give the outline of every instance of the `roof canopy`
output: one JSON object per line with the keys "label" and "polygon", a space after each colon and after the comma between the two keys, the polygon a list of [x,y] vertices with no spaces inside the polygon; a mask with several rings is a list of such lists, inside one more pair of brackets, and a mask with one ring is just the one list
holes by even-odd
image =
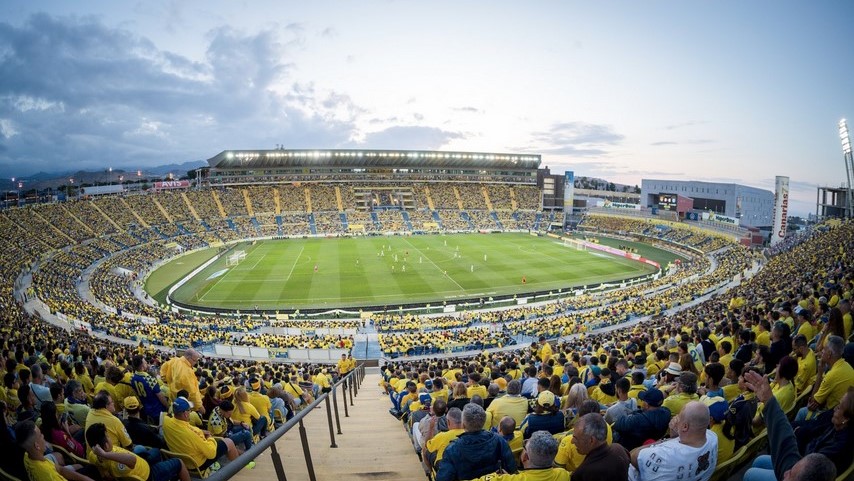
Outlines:
{"label": "roof canopy", "polygon": [[351,168],[369,168],[373,167],[396,168],[465,168],[488,169],[537,169],[542,161],[540,155],[524,154],[460,152],[386,150],[226,150],[207,160],[210,167],[220,169],[243,168],[266,168],[307,167],[322,165],[332,165]]}

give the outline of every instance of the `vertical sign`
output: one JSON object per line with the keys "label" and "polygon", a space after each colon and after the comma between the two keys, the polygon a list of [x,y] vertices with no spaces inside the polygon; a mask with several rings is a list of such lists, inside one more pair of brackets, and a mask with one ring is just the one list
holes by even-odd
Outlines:
{"label": "vertical sign", "polygon": [[564,204],[564,211],[567,215],[572,213],[573,202],[574,196],[574,171],[566,171],[565,174]]}
{"label": "vertical sign", "polygon": [[789,197],[789,177],[785,176],[776,176],[775,197],[775,204],[773,226],[770,242],[772,246],[784,240],[786,234]]}

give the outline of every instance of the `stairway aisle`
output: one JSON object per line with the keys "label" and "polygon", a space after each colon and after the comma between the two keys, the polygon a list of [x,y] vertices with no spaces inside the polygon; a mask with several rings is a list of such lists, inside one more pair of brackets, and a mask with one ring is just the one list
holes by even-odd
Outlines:
{"label": "stairway aisle", "polygon": [[[387,396],[381,396],[378,384],[380,377],[376,368],[370,367],[352,407],[348,405],[350,417],[344,417],[340,394],[338,398],[342,435],[335,434],[337,448],[331,448],[325,406],[319,408],[304,419],[316,477],[318,481],[379,480],[423,480],[425,476],[409,439],[400,422],[388,413],[390,402]],[[298,428],[293,428],[277,442],[276,447],[281,457],[287,481],[309,480],[300,440]],[[231,479],[235,481],[277,481],[269,450],[256,459],[257,466],[253,470],[244,469]]]}

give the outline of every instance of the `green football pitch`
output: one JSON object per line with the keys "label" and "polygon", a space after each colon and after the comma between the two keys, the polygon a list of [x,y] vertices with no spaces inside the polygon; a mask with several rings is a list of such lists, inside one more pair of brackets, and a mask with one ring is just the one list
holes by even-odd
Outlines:
{"label": "green football pitch", "polygon": [[[409,303],[426,303],[559,289],[624,279],[655,272],[652,266],[594,251],[580,251],[555,238],[508,233],[504,234],[477,234],[269,240],[240,244],[228,254],[243,250],[247,255],[236,266],[228,266],[225,255],[195,275],[172,295],[173,300],[197,306],[237,309],[275,309],[392,306]],[[215,255],[214,248],[174,259],[151,274],[145,288],[162,302],[169,287]],[[675,256],[643,245],[649,251],[640,253],[664,265]]]}

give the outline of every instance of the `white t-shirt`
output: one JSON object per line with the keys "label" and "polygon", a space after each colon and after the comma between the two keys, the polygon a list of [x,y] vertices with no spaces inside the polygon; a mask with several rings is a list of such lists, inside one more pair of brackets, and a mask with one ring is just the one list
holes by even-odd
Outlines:
{"label": "white t-shirt", "polygon": [[641,450],[638,456],[638,468],[630,467],[629,472],[629,479],[633,481],[708,481],[714,472],[717,464],[717,435],[710,430],[706,430],[706,443],[700,448],[696,448],[680,443],[678,439],[669,440],[645,449]]}

